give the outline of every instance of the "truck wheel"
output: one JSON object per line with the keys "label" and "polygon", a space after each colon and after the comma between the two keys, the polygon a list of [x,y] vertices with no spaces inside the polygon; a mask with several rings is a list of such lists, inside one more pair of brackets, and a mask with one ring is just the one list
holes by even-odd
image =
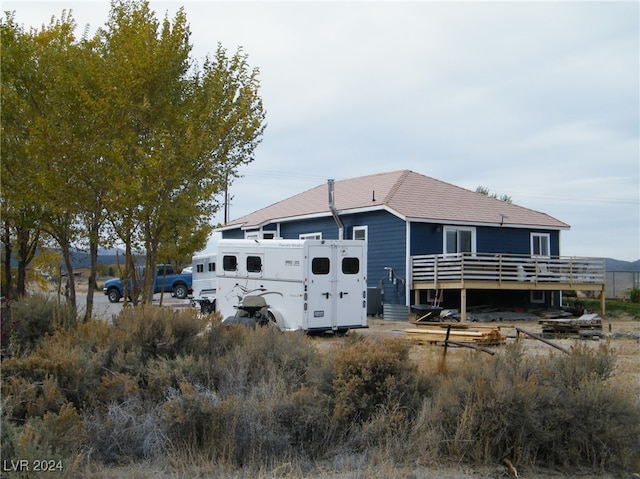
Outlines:
{"label": "truck wheel", "polygon": [[186,299],[188,294],[188,291],[186,285],[179,284],[181,285],[177,285],[174,289],[174,294],[176,298],[181,299]]}
{"label": "truck wheel", "polygon": [[112,303],[118,303],[121,297],[120,293],[119,292],[116,288],[112,288],[108,290],[108,300]]}

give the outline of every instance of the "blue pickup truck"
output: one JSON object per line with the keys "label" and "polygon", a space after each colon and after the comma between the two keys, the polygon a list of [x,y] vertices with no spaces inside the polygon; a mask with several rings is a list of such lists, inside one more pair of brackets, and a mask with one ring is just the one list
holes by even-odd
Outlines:
{"label": "blue pickup truck", "polygon": [[[162,292],[170,293],[178,299],[186,299],[188,295],[192,293],[192,273],[175,273],[171,265],[162,264],[157,266],[155,274],[154,287],[154,294]],[[114,278],[105,282],[103,289],[104,294],[106,295],[111,303],[118,303],[124,294],[123,281],[119,278]],[[144,268],[140,268],[138,272],[139,278],[143,278],[144,272]],[[127,291],[131,291],[131,280],[129,280]]]}

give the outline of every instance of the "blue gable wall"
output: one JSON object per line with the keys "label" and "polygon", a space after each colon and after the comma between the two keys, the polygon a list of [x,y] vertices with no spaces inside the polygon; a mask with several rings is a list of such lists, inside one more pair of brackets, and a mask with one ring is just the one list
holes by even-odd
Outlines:
{"label": "blue gable wall", "polygon": [[[489,227],[476,227],[476,247],[478,253],[491,253],[520,254],[527,255],[531,254],[531,244],[530,233],[534,230],[524,229]],[[411,255],[443,254],[443,225],[438,225],[426,223],[411,223]],[[559,231],[535,230],[537,233],[550,233],[550,252],[553,257],[559,255]]]}
{"label": "blue gable wall", "polygon": [[437,225],[426,223],[411,223],[411,249],[410,253],[412,256],[416,255],[439,254],[443,253],[443,229],[442,225]]}
{"label": "blue gable wall", "polygon": [[[477,227],[477,251],[489,253],[522,254],[527,255],[531,254],[531,232],[534,230],[526,229],[503,228],[493,227]],[[550,253],[553,257],[559,255],[559,231],[535,230],[538,233],[550,233]]]}

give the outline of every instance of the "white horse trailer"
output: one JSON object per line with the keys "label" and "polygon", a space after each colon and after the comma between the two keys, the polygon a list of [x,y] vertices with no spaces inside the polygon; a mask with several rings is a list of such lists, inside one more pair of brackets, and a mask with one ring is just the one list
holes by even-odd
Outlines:
{"label": "white horse trailer", "polygon": [[201,254],[193,256],[192,261],[192,281],[193,295],[192,304],[200,306],[201,313],[213,313],[216,309],[216,254]]}
{"label": "white horse trailer", "polygon": [[250,325],[261,324],[270,324],[287,331],[331,331],[342,333],[352,329],[368,327],[366,298],[367,244],[361,240],[270,240],[219,240],[217,254],[219,264],[217,275],[217,308],[222,314],[225,324],[241,323]]}

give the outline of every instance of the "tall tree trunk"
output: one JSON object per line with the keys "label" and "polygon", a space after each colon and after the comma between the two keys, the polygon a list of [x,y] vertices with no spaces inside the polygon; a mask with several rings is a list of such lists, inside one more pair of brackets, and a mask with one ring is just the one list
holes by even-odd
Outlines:
{"label": "tall tree trunk", "polygon": [[92,316],[94,300],[94,294],[97,287],[97,279],[98,245],[99,222],[94,220],[89,228],[90,234],[89,248],[90,252],[90,272],[88,280],[88,288],[86,300],[86,308],[83,320],[85,322],[89,321]]}
{"label": "tall tree trunk", "polygon": [[70,244],[66,241],[61,244],[63,257],[68,277],[67,288],[66,292],[67,298],[67,303],[72,309],[72,316],[75,318],[77,311],[76,291],[74,269],[71,261]]}
{"label": "tall tree trunk", "polygon": [[26,228],[20,228],[17,233],[18,247],[18,267],[16,291],[16,297],[23,297],[26,293],[26,274],[27,268],[35,256],[39,239],[39,232],[35,230],[30,230]]}
{"label": "tall tree trunk", "polygon": [[11,262],[12,248],[10,228],[9,224],[6,220],[4,223],[4,233],[3,237],[4,249],[4,253],[5,253],[3,261],[4,261],[4,295],[10,298],[14,297],[13,296],[13,285],[11,269]]}
{"label": "tall tree trunk", "polygon": [[146,251],[145,262],[145,273],[143,291],[143,302],[147,304],[151,304],[153,300],[156,269],[157,252],[157,248],[153,241],[148,236],[145,242]]}

